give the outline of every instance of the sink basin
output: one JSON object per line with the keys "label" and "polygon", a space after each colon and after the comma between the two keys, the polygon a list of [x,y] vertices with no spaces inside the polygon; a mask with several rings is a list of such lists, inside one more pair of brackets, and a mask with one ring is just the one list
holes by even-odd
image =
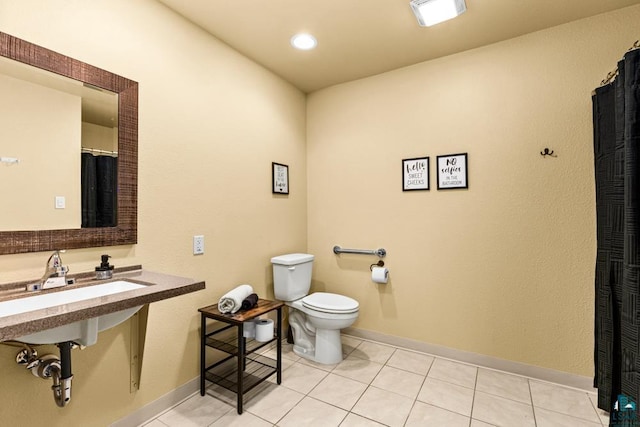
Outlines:
{"label": "sink basin", "polygon": [[[58,306],[144,288],[147,286],[122,280],[112,282],[31,296],[0,302],[0,318]],[[142,305],[123,310],[83,320],[15,338],[15,340],[31,344],[53,344],[66,341],[73,341],[85,346],[96,344],[98,332],[111,328],[126,320],[137,312]]]}

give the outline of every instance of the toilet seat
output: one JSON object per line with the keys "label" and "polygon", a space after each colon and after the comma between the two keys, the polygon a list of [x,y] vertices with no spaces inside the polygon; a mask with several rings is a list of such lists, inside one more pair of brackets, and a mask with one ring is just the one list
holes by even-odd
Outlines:
{"label": "toilet seat", "polygon": [[359,303],[355,300],[346,296],[337,294],[321,292],[317,292],[302,298],[301,302],[303,306],[309,309],[325,313],[342,314],[354,313],[358,311]]}

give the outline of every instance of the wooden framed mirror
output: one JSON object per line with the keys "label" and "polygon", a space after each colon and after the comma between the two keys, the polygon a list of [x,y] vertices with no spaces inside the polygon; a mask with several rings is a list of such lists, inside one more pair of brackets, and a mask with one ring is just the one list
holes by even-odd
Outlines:
{"label": "wooden framed mirror", "polygon": [[[10,254],[56,250],[133,244],[137,243],[137,169],[138,157],[137,153],[138,131],[138,83],[120,76],[20,39],[4,33],[0,32],[0,56],[34,67],[76,80],[86,86],[97,88],[115,93],[118,99],[117,128],[117,186],[116,227],[69,228],[34,230],[4,230],[0,216],[0,254]],[[20,186],[20,182],[7,182],[3,185]],[[4,200],[2,204],[11,203],[11,200]]]}

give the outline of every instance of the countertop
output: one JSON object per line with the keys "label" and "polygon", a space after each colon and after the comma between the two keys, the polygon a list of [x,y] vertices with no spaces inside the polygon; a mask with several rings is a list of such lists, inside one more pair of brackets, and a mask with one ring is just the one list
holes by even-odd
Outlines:
{"label": "countertop", "polygon": [[30,292],[24,291],[25,285],[36,280],[0,285],[0,302],[16,298],[35,296],[51,292],[55,292],[110,282],[116,280],[125,280],[144,285],[146,287],[112,295],[99,297],[86,300],[18,314],[0,317],[0,341],[8,341],[25,335],[95,317],[201,290],[205,288],[205,282],[192,279],[144,270],[141,266],[132,266],[114,270],[113,278],[106,280],[97,280],[93,278],[95,273],[85,273],[67,276],[76,279],[76,283],[60,288]]}

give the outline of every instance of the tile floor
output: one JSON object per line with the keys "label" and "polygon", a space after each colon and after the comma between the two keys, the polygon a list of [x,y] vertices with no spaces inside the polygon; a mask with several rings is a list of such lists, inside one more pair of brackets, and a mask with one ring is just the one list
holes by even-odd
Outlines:
{"label": "tile floor", "polygon": [[[394,426],[481,427],[497,426],[568,427],[596,427],[609,426],[607,413],[596,408],[595,394],[533,379],[475,366],[348,336],[342,336],[345,360],[338,364],[330,366],[315,364],[294,354],[289,344],[283,344],[283,368],[282,383],[279,387],[272,378],[245,395],[244,414],[238,415],[235,408],[235,395],[214,385],[209,386],[204,397],[198,393],[146,423],[145,427],[233,426],[262,427],[339,426],[343,427]],[[265,351],[275,358],[275,346]]]}

